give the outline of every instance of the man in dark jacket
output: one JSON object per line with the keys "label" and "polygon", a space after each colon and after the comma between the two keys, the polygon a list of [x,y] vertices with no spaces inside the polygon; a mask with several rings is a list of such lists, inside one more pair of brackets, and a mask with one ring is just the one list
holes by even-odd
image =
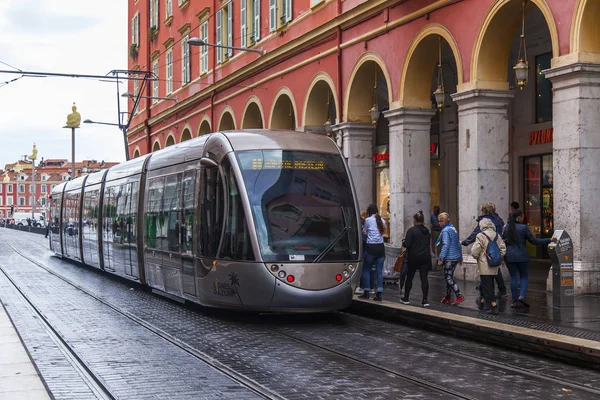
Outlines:
{"label": "man in dark jacket", "polygon": [[[481,231],[478,223],[484,218],[491,219],[496,228],[496,232],[500,235],[502,235],[504,226],[504,222],[500,216],[496,212],[495,204],[490,202],[482,204],[481,209],[481,214],[476,221],[476,226],[472,233],[466,239],[461,242],[461,246],[467,246],[474,243],[476,237]],[[507,299],[507,290],[500,267],[498,270],[497,280],[499,295],[502,300]]]}

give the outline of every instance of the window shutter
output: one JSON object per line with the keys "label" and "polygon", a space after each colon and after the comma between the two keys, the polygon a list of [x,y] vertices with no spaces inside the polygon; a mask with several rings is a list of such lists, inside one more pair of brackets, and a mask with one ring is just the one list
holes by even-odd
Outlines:
{"label": "window shutter", "polygon": [[270,0],[270,11],[269,9],[270,15],[270,32],[276,31],[277,27],[277,0]]}
{"label": "window shutter", "polygon": [[[221,44],[222,46],[222,9],[221,9],[217,11],[216,16],[216,44],[220,46]],[[216,49],[216,53],[217,63],[221,63],[222,61],[222,48],[217,47]]]}
{"label": "window shutter", "polygon": [[[233,18],[232,5],[232,1],[230,1],[227,5],[227,46],[233,46]],[[231,57],[233,54],[233,50],[229,48],[230,49],[226,49],[228,57]]]}
{"label": "window shutter", "polygon": [[288,22],[292,20],[292,0],[284,0],[285,6],[285,21]]}
{"label": "window shutter", "polygon": [[156,18],[155,24],[157,27],[158,29],[158,25],[160,20],[160,0],[155,0],[156,2],[155,8]]}
{"label": "window shutter", "polygon": [[246,23],[247,19],[247,0],[241,0],[241,46],[243,47],[247,47],[247,27]]}
{"label": "window shutter", "polygon": [[254,20],[253,33],[254,41],[257,42],[260,40],[260,0],[253,0],[254,16]]}
{"label": "window shutter", "polygon": [[149,0],[149,4],[150,22],[150,27],[154,26],[156,24],[152,23],[154,22],[154,11],[153,6],[154,8],[154,1],[156,0]]}
{"label": "window shutter", "polygon": [[135,16],[131,21],[131,44],[136,43],[135,40]]}
{"label": "window shutter", "polygon": [[136,44],[140,45],[139,44],[140,26],[140,13],[136,14]]}

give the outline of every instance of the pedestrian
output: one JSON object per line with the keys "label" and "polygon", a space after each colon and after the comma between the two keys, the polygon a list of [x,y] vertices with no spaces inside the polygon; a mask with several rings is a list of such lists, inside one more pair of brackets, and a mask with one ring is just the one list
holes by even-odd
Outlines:
{"label": "pedestrian", "polygon": [[441,227],[438,220],[438,217],[440,213],[440,208],[437,204],[433,207],[433,211],[430,216],[431,232],[431,254],[433,258],[438,256],[438,250],[436,246],[437,240],[441,232]]}
{"label": "pedestrian", "polygon": [[[444,212],[439,214],[438,220],[442,229],[437,245],[441,247],[438,260],[438,265],[443,265],[444,273],[446,284],[446,294],[442,301],[443,304],[450,304],[457,305],[465,300],[454,278],[454,272],[457,265],[462,264],[462,251],[460,244],[458,233],[455,228],[451,223],[449,214]],[[452,304],[451,297],[453,291],[456,297]]]}
{"label": "pedestrian", "polygon": [[402,244],[407,249],[408,263],[408,269],[404,296],[399,301],[404,304],[410,304],[409,297],[414,277],[418,269],[421,282],[422,294],[423,295],[421,303],[423,307],[429,307],[428,296],[429,285],[428,282],[428,274],[431,264],[430,246],[431,240],[431,234],[428,228],[424,226],[425,217],[421,210],[413,218],[413,226],[408,229],[406,236]]}
{"label": "pedestrian", "polygon": [[[481,231],[479,222],[485,218],[486,218],[491,220],[495,226],[495,231],[501,234],[504,226],[504,222],[496,213],[495,203],[488,202],[482,204],[480,209],[481,215],[476,219],[477,225],[469,236],[460,243],[464,246],[467,246],[475,242],[476,237]],[[498,286],[498,297],[504,301],[507,297],[507,289],[500,268],[498,268],[498,275],[495,281]]]}
{"label": "pedestrian", "polygon": [[[359,285],[356,289],[355,294],[360,294],[364,292],[362,281],[362,279],[359,279]],[[367,217],[366,212],[367,211],[363,211],[360,215],[361,221],[361,227],[364,226]],[[367,248],[366,247],[366,241],[367,235],[365,235],[362,231],[361,233],[361,234],[363,249]],[[367,267],[365,263],[364,264],[366,252],[364,252],[363,259],[363,270]]]}
{"label": "pedestrian", "polygon": [[[502,263],[501,258],[506,254],[506,246],[501,236],[496,231],[496,227],[492,219],[488,218],[482,218],[479,223],[480,231],[477,235],[471,249],[471,254],[477,261],[481,284],[481,295],[478,300],[478,309],[483,310],[486,304],[491,306],[491,314],[499,314],[499,309],[495,293],[494,282],[498,276],[499,265]],[[495,242],[499,250],[497,265],[493,264],[493,257],[492,253],[491,242]]]}
{"label": "pedestrian", "polygon": [[371,285],[370,277],[372,264],[376,266],[376,274],[377,286],[374,300],[378,301],[382,301],[383,283],[383,266],[385,255],[385,251],[383,235],[385,231],[385,222],[378,213],[378,207],[374,204],[370,204],[367,209],[367,216],[362,231],[367,236],[365,252],[365,260],[362,272],[362,281],[364,292],[359,298],[368,299]]}
{"label": "pedestrian", "polygon": [[[509,216],[509,221],[512,215],[515,211],[520,209],[520,205],[518,202],[514,201],[512,203],[511,201],[510,208],[511,210]],[[523,211],[522,218],[522,223],[526,225],[527,225],[527,221],[525,213]]]}
{"label": "pedestrian", "polygon": [[[504,229],[503,235],[507,248],[505,259],[511,278],[510,284],[512,299],[512,308],[529,308],[529,304],[526,300],[526,295],[528,284],[528,272],[529,258],[526,246],[526,241],[528,241],[533,245],[549,245],[551,238],[542,239],[534,238],[531,232],[523,222],[524,214],[520,209],[516,209],[512,213],[508,223]],[[520,280],[520,291],[518,291],[519,282]]]}

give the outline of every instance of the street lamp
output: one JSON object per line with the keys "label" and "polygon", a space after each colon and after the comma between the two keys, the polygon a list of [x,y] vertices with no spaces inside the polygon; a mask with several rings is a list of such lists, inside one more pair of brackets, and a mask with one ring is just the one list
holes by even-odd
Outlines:
{"label": "street lamp", "polygon": [[528,81],[528,64],[526,46],[525,33],[524,29],[525,19],[525,10],[526,0],[523,0],[522,5],[522,28],[520,38],[520,45],[517,58],[518,57],[519,61],[513,68],[515,71],[515,79],[518,87],[522,90],[527,85]]}
{"label": "street lamp", "polygon": [[[139,97],[142,98],[151,99],[164,100],[168,100],[173,101],[177,103],[178,102],[178,98],[163,97],[143,96],[140,95]],[[121,97],[134,99],[137,97],[132,94],[128,92],[126,92],[122,94]]]}
{"label": "street lamp", "polygon": [[208,46],[220,48],[224,48],[242,51],[258,53],[258,54],[263,55],[264,53],[263,49],[252,49],[243,47],[239,47],[220,45],[207,43],[203,40],[197,37],[193,37],[187,40],[188,45],[193,46]]}

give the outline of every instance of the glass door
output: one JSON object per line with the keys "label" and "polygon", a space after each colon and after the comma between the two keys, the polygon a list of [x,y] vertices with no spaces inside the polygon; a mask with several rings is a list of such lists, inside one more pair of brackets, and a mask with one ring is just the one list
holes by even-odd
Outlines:
{"label": "glass door", "polygon": [[[542,155],[538,156],[524,157],[524,204],[525,222],[535,238],[544,238],[551,237],[554,229],[553,224],[553,162],[552,155]],[[531,258],[549,258],[547,250],[544,246],[533,246],[527,242],[528,253]]]}

